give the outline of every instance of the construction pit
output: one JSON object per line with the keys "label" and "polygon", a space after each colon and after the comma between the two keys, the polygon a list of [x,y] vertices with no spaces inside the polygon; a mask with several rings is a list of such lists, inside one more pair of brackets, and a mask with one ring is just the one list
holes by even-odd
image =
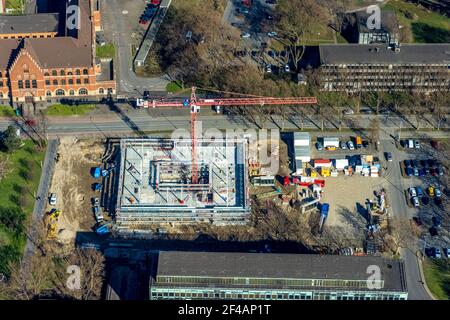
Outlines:
{"label": "construction pit", "polygon": [[[118,231],[126,232],[146,229],[150,226],[160,224],[168,224],[172,226],[183,224],[207,222],[219,225],[236,224],[243,224],[247,222],[250,211],[250,207],[247,172],[247,139],[236,139],[232,141],[217,139],[208,139],[197,140],[195,149],[196,161],[193,167],[192,152],[192,139],[122,139],[120,143],[120,161],[118,177],[118,183],[115,212],[116,226]],[[198,173],[198,183],[193,183],[193,171]]]}
{"label": "construction pit", "polygon": [[57,197],[57,201],[54,207],[47,205],[47,213],[56,207],[61,213],[57,221],[56,232],[56,240],[66,245],[73,245],[78,231],[91,231],[95,221],[92,210],[91,197],[99,197],[99,193],[92,192],[92,185],[95,181],[91,174],[91,168],[101,166],[101,159],[105,151],[104,142],[98,139],[78,139],[70,137],[62,137],[57,151],[58,155],[50,188],[50,193],[55,193]]}

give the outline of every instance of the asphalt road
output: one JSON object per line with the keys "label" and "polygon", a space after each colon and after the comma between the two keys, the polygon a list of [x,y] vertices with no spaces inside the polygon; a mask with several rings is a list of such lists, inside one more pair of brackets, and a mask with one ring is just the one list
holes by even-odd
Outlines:
{"label": "asphalt road", "polygon": [[[381,143],[381,155],[385,152],[390,152],[392,155],[393,161],[388,164],[388,169],[385,178],[389,181],[388,194],[388,200],[391,206],[392,217],[408,223],[414,215],[414,209],[408,207],[406,204],[404,192],[405,188],[404,181],[405,181],[401,174],[401,169],[398,162],[405,160],[398,151],[393,142],[393,138],[389,140],[383,140]],[[410,300],[429,300],[431,299],[424,287],[419,269],[419,262],[416,253],[419,248],[414,243],[408,245],[408,247],[401,250],[401,257],[405,263],[406,278]]]}
{"label": "asphalt road", "polygon": [[112,34],[112,41],[115,45],[117,53],[116,59],[114,60],[119,93],[130,93],[134,94],[138,93],[142,94],[144,90],[155,91],[166,91],[166,86],[169,82],[166,76],[154,78],[145,78],[137,76],[132,67],[133,58],[131,46],[131,40],[130,36],[134,28],[138,23],[138,17],[135,18],[129,15],[133,7],[139,5],[143,7],[142,1],[136,0],[102,0],[103,16],[103,25],[105,29]]}
{"label": "asphalt road", "polygon": [[[48,132],[50,136],[61,135],[105,134],[110,135],[123,135],[139,131],[152,132],[168,132],[177,129],[190,129],[190,113],[184,109],[172,110],[168,109],[160,110],[136,110],[117,112],[106,112],[102,115],[82,117],[69,117],[65,118],[49,117],[48,124]],[[255,124],[238,116],[218,114],[214,114],[207,109],[197,117],[204,129],[238,129],[259,128]],[[298,130],[302,128],[306,130],[320,130],[321,122],[317,116],[309,116],[303,119],[303,124],[300,116],[291,116],[283,121],[282,117],[274,116],[264,121],[264,127],[268,129],[293,130]],[[400,118],[393,116],[388,117],[378,116],[380,120],[380,139],[387,139],[394,135],[398,135]],[[342,128],[358,128],[362,130],[370,128],[371,122],[375,116],[348,116],[344,121]],[[324,130],[337,130],[337,124],[335,120],[328,118],[324,124]],[[444,131],[422,131],[426,134],[445,137],[448,133]],[[5,130],[12,121],[4,118],[0,120],[0,130]],[[432,127],[431,120],[422,123],[421,128],[427,128]],[[406,125],[402,126],[404,138],[407,134],[416,134],[409,131],[405,131]],[[255,119],[259,126],[263,126],[260,119]]]}

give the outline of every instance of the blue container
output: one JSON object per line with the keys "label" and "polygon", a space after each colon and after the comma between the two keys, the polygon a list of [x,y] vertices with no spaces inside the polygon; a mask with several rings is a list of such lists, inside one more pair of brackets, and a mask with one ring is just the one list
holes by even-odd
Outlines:
{"label": "blue container", "polygon": [[96,178],[100,178],[101,174],[101,170],[102,172],[101,168],[95,168],[94,173],[94,177]]}

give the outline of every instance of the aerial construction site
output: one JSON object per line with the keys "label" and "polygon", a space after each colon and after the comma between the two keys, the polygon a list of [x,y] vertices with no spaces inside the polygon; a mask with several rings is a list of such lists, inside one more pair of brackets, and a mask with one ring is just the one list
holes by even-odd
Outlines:
{"label": "aerial construction site", "polygon": [[247,149],[247,140],[239,139],[231,141],[223,140],[196,140],[197,163],[194,170],[198,170],[198,182],[193,184],[192,169],[192,140],[162,139],[123,139],[120,143],[120,165],[118,177],[116,212],[116,224],[119,229],[154,223],[177,223],[210,222],[215,224],[246,223],[250,210],[246,159]]}

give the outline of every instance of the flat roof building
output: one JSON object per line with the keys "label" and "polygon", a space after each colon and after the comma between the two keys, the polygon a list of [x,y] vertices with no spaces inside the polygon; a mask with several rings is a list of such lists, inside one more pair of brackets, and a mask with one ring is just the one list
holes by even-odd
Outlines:
{"label": "flat roof building", "polygon": [[161,252],[150,279],[150,299],[250,299],[285,300],[406,300],[408,295],[403,261],[373,256],[351,256],[295,254],[190,252]]}
{"label": "flat roof building", "polygon": [[325,44],[319,46],[320,52],[320,76],[323,91],[346,91],[350,92],[371,91],[418,91],[422,92],[441,91],[448,91],[450,87],[450,44],[406,44],[389,46],[385,44],[370,44],[365,45],[357,44],[331,45]]}

